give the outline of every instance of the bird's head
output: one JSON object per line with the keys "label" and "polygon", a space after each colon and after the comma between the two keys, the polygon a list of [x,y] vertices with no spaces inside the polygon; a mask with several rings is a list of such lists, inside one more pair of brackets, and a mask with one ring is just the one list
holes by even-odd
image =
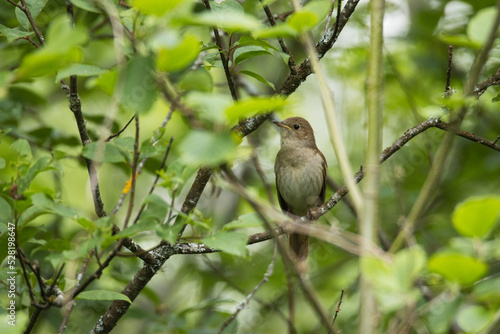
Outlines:
{"label": "bird's head", "polygon": [[274,123],[279,127],[282,147],[299,147],[297,146],[316,148],[314,132],[311,126],[308,121],[303,118],[299,117],[290,117],[281,122],[275,120]]}

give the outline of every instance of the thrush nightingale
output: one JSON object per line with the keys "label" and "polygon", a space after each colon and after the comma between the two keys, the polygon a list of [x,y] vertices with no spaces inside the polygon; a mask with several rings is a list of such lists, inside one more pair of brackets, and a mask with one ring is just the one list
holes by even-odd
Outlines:
{"label": "thrush nightingale", "polygon": [[[300,117],[292,117],[280,122],[273,122],[279,127],[281,140],[281,148],[277,155],[275,162],[275,173],[278,198],[281,209],[286,213],[297,216],[304,216],[309,209],[323,204],[325,197],[325,189],[327,164],[324,156],[321,151],[317,148],[313,130],[308,121]],[[298,261],[304,263],[307,258],[309,238],[303,234],[289,233],[289,244]]]}

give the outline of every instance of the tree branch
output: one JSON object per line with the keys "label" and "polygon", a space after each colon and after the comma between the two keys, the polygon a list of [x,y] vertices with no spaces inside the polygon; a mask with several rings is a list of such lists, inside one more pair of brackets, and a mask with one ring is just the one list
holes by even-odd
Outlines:
{"label": "tree branch", "polygon": [[[38,28],[35,22],[27,5],[25,0],[20,0],[22,6],[16,5],[21,11],[23,11],[27,18],[41,45],[44,46],[45,44],[44,38],[42,33],[41,32]],[[14,2],[8,1],[12,4]]]}
{"label": "tree branch", "polygon": [[[415,203],[410,211],[400,232],[394,241],[390,251],[395,252],[401,248],[405,239],[410,235],[421,216],[423,211],[428,207],[429,200],[434,193],[438,185],[441,181],[441,177],[445,167],[455,139],[454,132],[458,131],[469,108],[468,106],[464,106],[452,114],[450,123],[451,129],[447,132],[440,145],[435,155],[434,161]],[[486,62],[489,53],[493,45],[500,22],[500,0],[496,1],[496,15],[486,42],[477,55],[464,85],[463,96],[466,97],[474,95],[475,89],[482,70]]]}
{"label": "tree branch", "polygon": [[[229,69],[229,60],[224,53],[224,48],[217,27],[214,27],[213,30],[215,38],[216,44],[218,46],[219,52],[226,77],[231,95],[234,101],[238,101],[238,96],[236,88],[231,73]],[[202,0],[207,10],[211,11],[211,7],[209,1],[210,0]]]}
{"label": "tree branch", "polygon": [[500,85],[500,67],[495,74],[484,81],[478,84],[475,89],[475,92],[478,97],[482,95],[490,86],[499,85]]}
{"label": "tree branch", "polygon": [[[289,56],[288,63],[290,70],[291,75],[296,73],[296,66],[294,58],[283,37],[278,37],[278,41],[281,47],[282,51],[286,53]],[[268,5],[264,5],[262,0],[260,0],[261,4],[263,4],[263,7],[265,13],[271,26],[275,26],[276,22],[272,13]]]}
{"label": "tree branch", "polygon": [[217,334],[221,334],[224,330],[231,322],[235,320],[240,311],[242,311],[249,303],[259,288],[268,281],[273,272],[277,251],[277,244],[275,247],[272,259],[262,279],[252,291],[236,308],[236,310],[231,316],[221,327]]}
{"label": "tree branch", "polygon": [[[338,20],[339,24],[337,29],[335,29],[336,25],[328,30],[327,34],[325,34],[317,44],[315,48],[318,59],[321,59],[333,46],[336,41],[338,36],[341,32],[356,8],[356,7],[360,0],[349,0],[344,7]],[[306,59],[299,65],[295,74],[290,74],[278,90],[279,94],[287,96],[294,92],[312,71],[309,59]]]}

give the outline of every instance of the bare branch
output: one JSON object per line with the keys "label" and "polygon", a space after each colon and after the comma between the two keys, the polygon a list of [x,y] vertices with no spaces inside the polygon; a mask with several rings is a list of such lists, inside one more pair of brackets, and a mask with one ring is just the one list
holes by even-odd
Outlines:
{"label": "bare branch", "polygon": [[451,78],[452,62],[453,56],[453,52],[454,50],[452,45],[449,45],[448,50],[448,63],[446,79],[445,94],[445,95],[449,95],[451,87],[450,86]]}
{"label": "bare branch", "polygon": [[476,86],[475,92],[478,97],[482,95],[487,89],[488,88],[495,85],[500,85],[500,67],[495,74],[484,81],[480,83]]}
{"label": "bare branch", "polygon": [[222,333],[225,328],[236,318],[240,311],[242,311],[249,303],[259,288],[268,281],[273,272],[277,251],[277,246],[276,244],[271,262],[268,267],[264,276],[262,279],[247,297],[237,306],[236,310],[228,320],[223,324],[218,332],[218,334]]}
{"label": "bare branch", "polygon": [[[229,89],[232,97],[234,101],[238,101],[238,96],[237,92],[229,67],[229,58],[224,54],[225,50],[222,44],[222,41],[218,31],[217,27],[214,27],[213,30],[215,38],[216,44],[218,46],[219,52],[224,70],[228,84]],[[202,0],[207,10],[211,11],[211,7],[209,1],[210,0]]]}
{"label": "bare branch", "polygon": [[130,124],[135,117],[135,114],[126,124],[123,128],[116,133],[111,135],[103,141],[105,142],[109,142],[112,138],[114,138],[118,136],[126,130],[126,129]]}
{"label": "bare branch", "polygon": [[11,1],[8,1],[11,3],[15,5],[22,11],[23,11],[27,18],[41,45],[45,45],[44,37],[34,21],[34,20],[28,7],[25,0],[20,0],[21,4],[21,6],[15,4]]}
{"label": "bare branch", "polygon": [[337,318],[338,314],[341,310],[340,307],[342,303],[343,299],[344,291],[344,289],[342,289],[341,293],[337,307],[334,317],[333,316],[332,326],[334,325]]}
{"label": "bare branch", "polygon": [[[296,66],[294,58],[283,37],[278,37],[278,41],[281,47],[282,51],[286,53],[289,56],[288,63],[291,73],[294,74],[296,73]],[[271,26],[275,26],[276,22],[273,15],[271,11],[267,5],[263,5],[263,8],[265,12],[269,22]],[[262,0],[259,1],[262,3]]]}
{"label": "bare branch", "polygon": [[[333,46],[336,41],[338,36],[342,31],[344,27],[355,10],[360,0],[349,0],[344,7],[338,20],[338,28],[335,33],[335,27],[330,28],[327,32],[316,45],[315,49],[318,59],[321,59]],[[309,59],[306,59],[299,65],[295,74],[290,74],[278,90],[279,94],[287,96],[294,92],[312,71]]]}

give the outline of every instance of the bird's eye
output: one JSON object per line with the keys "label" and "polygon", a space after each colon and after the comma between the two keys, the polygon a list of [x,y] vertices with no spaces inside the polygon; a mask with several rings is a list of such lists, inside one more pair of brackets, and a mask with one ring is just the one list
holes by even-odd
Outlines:
{"label": "bird's eye", "polygon": [[295,130],[298,130],[300,127],[300,125],[296,124],[293,126]]}

